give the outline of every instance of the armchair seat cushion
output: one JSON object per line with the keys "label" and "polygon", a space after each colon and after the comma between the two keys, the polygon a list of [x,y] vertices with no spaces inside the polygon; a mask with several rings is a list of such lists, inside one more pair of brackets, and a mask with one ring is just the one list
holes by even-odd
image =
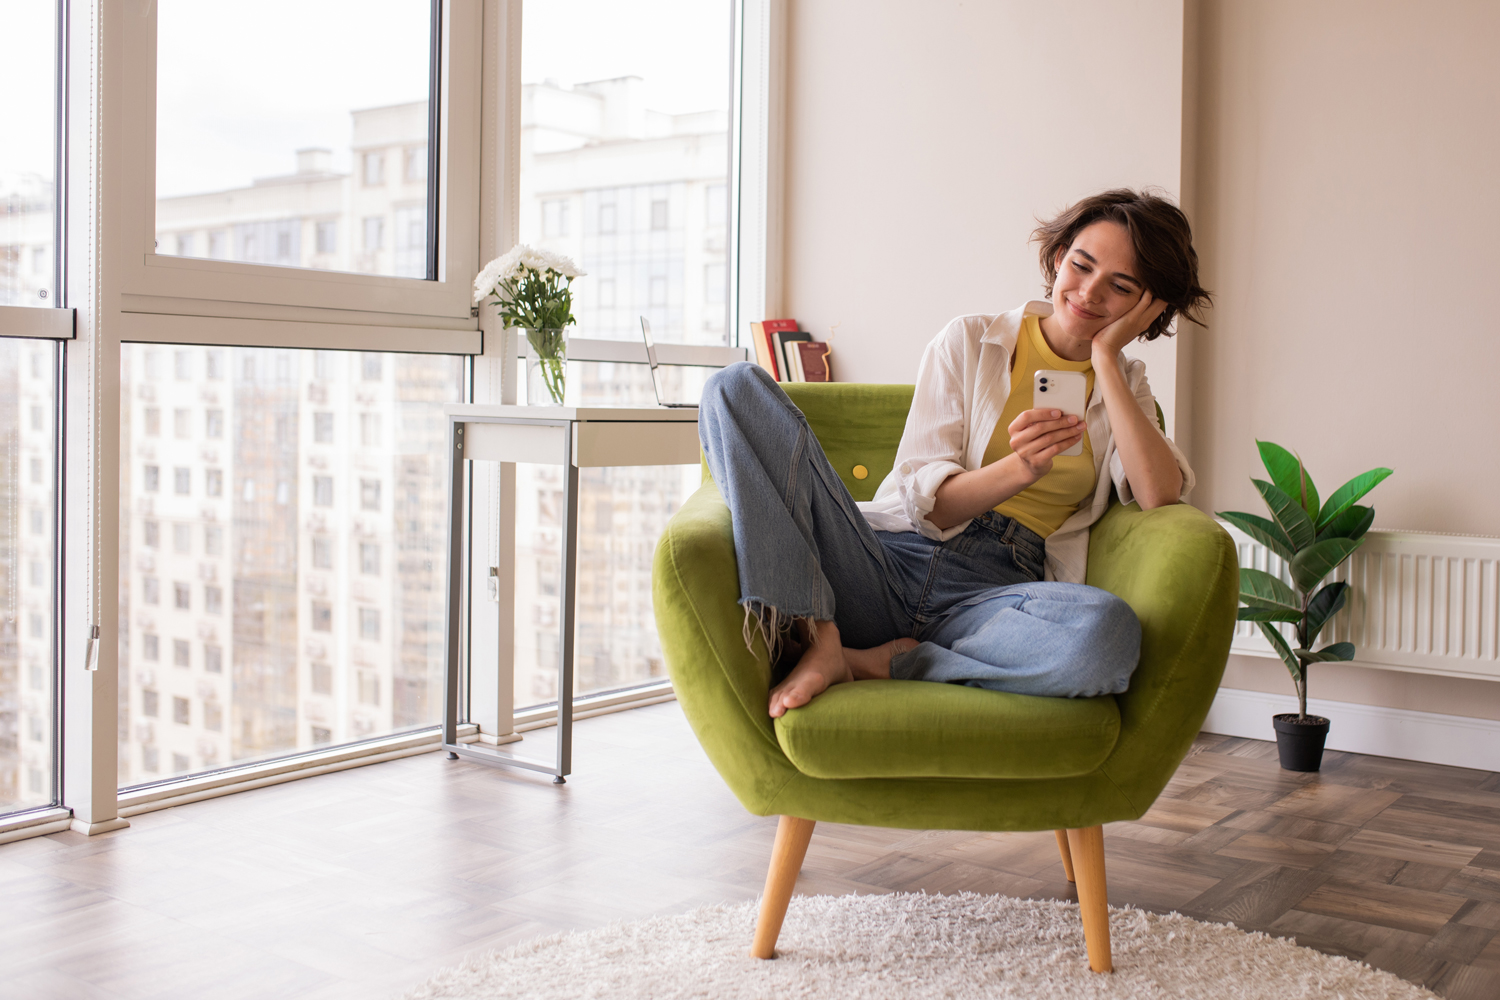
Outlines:
{"label": "armchair seat cushion", "polygon": [[1120,733],[1120,712],[1114,696],[1074,699],[1026,696],[957,685],[907,680],[857,681],[834,686],[806,706],[788,712],[774,723],[777,741],[786,757],[805,776],[824,779],[902,778],[1048,779],[1086,775],[1098,768],[1114,750]]}

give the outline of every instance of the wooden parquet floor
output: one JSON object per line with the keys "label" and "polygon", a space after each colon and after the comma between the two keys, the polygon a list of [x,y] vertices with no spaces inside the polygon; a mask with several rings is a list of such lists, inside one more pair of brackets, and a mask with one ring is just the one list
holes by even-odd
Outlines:
{"label": "wooden parquet floor", "polygon": [[[545,934],[758,896],[776,821],[747,815],[718,779],[673,703],[579,722],[575,751],[577,774],[560,788],[539,777],[426,754],[137,816],[130,829],[90,839],[68,833],[0,846],[0,998],[369,998],[401,992],[472,951],[506,946]],[[1500,775],[1332,752],[1316,776],[1282,772],[1271,744],[1204,735],[1150,814],[1105,829],[1110,901],[1268,931],[1323,951],[1359,958],[1457,1000],[1500,999]],[[989,892],[1071,899],[1052,835],[887,830],[822,824],[816,830],[797,889],[800,893]]]}

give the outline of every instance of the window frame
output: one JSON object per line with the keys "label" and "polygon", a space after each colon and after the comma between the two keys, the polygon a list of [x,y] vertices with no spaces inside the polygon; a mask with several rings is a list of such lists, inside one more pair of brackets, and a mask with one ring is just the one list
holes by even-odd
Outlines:
{"label": "window frame", "polygon": [[[750,358],[749,323],[781,312],[780,261],[784,97],[786,0],[730,0],[729,159],[726,180],[729,235],[726,275],[728,342],[722,345],[655,344],[660,365],[671,366],[723,367]],[[569,360],[639,364],[648,363],[642,340],[569,337]],[[509,184],[512,217],[519,212],[519,169],[512,160]],[[525,337],[511,336],[508,357],[523,363],[528,351]],[[519,99],[520,79],[519,66],[511,77]],[[519,136],[519,118],[513,126]]]}
{"label": "window frame", "polygon": [[[484,0],[435,0],[433,5],[437,59],[433,60],[428,152],[429,218],[436,220],[435,280],[173,256],[156,249],[156,112],[157,8],[150,2],[134,24],[119,26],[139,39],[123,51],[121,100],[113,106],[127,122],[119,147],[124,183],[135,191],[122,218],[124,251],[119,262],[124,341],[395,351],[409,353],[477,354],[483,343],[471,302],[471,276],[478,272],[481,36]],[[355,183],[363,183],[363,161],[354,164]]]}

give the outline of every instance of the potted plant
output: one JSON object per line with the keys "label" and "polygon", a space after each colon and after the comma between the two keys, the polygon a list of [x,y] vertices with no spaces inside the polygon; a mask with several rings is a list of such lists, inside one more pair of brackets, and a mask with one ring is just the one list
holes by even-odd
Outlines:
{"label": "potted plant", "polygon": [[564,255],[519,244],[503,256],[489,262],[474,280],[474,302],[476,306],[491,296],[499,306],[499,315],[508,328],[524,328],[528,342],[527,399],[528,404],[562,405],[565,393],[568,327],[577,321],[571,312],[571,281],[584,274],[571,259]]}
{"label": "potted plant", "polygon": [[[1259,453],[1272,481],[1252,480],[1267,505],[1271,519],[1234,511],[1216,514],[1271,550],[1288,564],[1292,583],[1258,569],[1240,568],[1240,621],[1255,621],[1290,673],[1296,690],[1299,712],[1273,716],[1282,768],[1297,771],[1318,771],[1330,720],[1307,714],[1307,670],[1312,663],[1351,660],[1357,651],[1352,643],[1340,642],[1313,649],[1323,628],[1345,604],[1349,584],[1342,581],[1319,585],[1360,546],[1374,518],[1374,509],[1356,502],[1393,472],[1390,468],[1376,468],[1349,480],[1320,505],[1318,491],[1298,456],[1274,443],[1257,441]],[[1277,623],[1294,625],[1296,648],[1290,645]]]}

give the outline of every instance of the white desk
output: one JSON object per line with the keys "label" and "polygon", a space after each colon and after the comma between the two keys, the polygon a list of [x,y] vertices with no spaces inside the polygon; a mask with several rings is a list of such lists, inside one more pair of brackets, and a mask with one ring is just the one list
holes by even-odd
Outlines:
{"label": "white desk", "polygon": [[[578,468],[690,464],[700,460],[696,408],[630,408],[499,405],[458,405],[445,408],[449,423],[448,568],[445,609],[446,644],[442,743],[452,760],[461,755],[485,763],[526,768],[552,774],[558,784],[571,772],[571,733],[573,696],[578,497]],[[479,744],[460,744],[457,739],[463,646],[463,584],[469,555],[466,551],[466,461],[554,464],[564,467],[564,526],[560,589],[562,609],[560,627],[561,662],[558,683],[558,729],[555,761],[546,761]]]}

